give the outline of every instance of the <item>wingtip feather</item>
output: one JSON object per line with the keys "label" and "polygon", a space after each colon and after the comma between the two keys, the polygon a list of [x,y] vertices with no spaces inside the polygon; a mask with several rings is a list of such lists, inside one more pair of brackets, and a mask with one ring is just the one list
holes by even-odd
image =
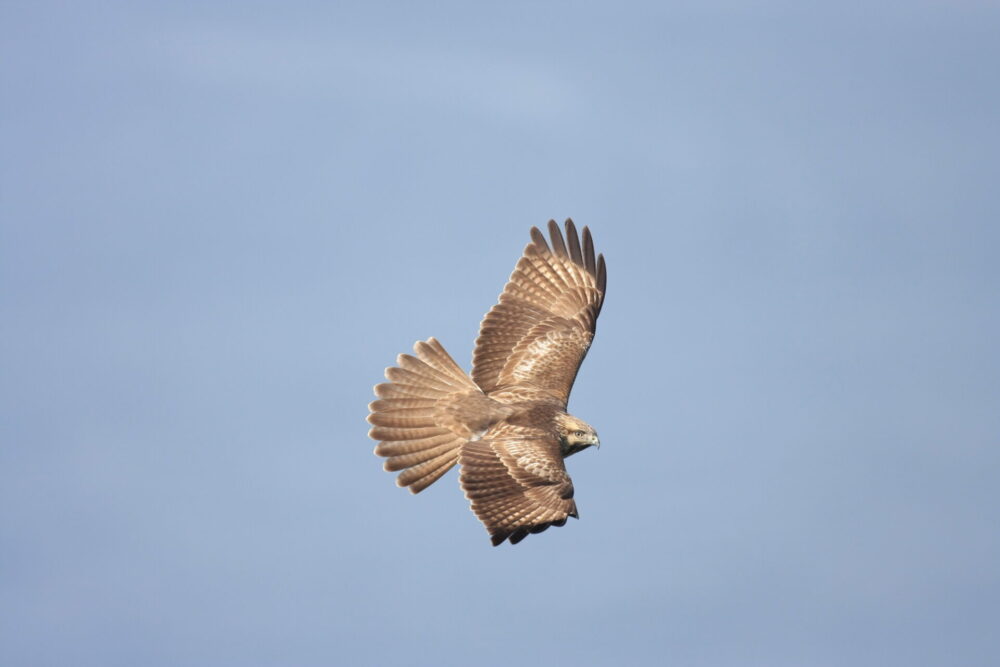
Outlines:
{"label": "wingtip feather", "polygon": [[517,529],[509,536],[509,540],[512,545],[516,545],[526,537],[530,532],[528,528],[523,527]]}
{"label": "wingtip feather", "polygon": [[565,222],[566,238],[566,243],[570,257],[576,264],[583,265],[583,259],[579,239],[575,225],[571,219],[567,218]]}
{"label": "wingtip feather", "polygon": [[568,255],[561,231],[557,223],[553,220],[549,220],[548,224],[548,228],[552,243],[553,252],[558,256],[563,257],[569,256]]}
{"label": "wingtip feather", "polygon": [[585,268],[590,275],[596,278],[596,266],[594,242],[590,231],[588,227],[584,226],[582,231]]}
{"label": "wingtip feather", "polygon": [[544,235],[537,227],[533,226],[530,231],[530,235],[533,243],[538,249],[549,251],[549,247]]}

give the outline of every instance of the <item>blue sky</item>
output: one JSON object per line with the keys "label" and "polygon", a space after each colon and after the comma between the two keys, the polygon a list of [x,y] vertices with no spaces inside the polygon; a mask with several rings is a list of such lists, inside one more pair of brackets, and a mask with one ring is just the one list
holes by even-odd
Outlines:
{"label": "blue sky", "polygon": [[[0,662],[6,665],[401,665],[405,664],[988,665],[1000,654],[1000,290],[1000,86],[1000,6],[996,2],[905,3],[433,3],[4,3],[0,11],[0,400]],[[601,432],[602,448],[570,459],[582,519],[510,547],[492,548],[450,474],[418,497],[397,489],[372,452],[365,421],[371,389],[397,354],[433,334],[467,367],[480,318],[493,303],[535,224],[569,216],[590,227],[609,264],[609,297],[569,407]]]}

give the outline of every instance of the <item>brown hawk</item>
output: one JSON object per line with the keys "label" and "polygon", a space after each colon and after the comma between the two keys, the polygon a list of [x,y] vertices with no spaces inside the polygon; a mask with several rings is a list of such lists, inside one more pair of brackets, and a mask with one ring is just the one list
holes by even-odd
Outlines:
{"label": "brown hawk", "polygon": [[582,230],[582,247],[573,220],[565,220],[565,240],[556,222],[548,221],[551,246],[537,228],[531,228],[531,238],[496,304],[482,321],[474,353],[471,377],[463,371],[434,337],[414,344],[415,356],[404,354],[384,374],[389,381],[373,388],[378,399],[369,405],[370,437],[379,441],[374,454],[385,457],[384,470],[401,471],[396,482],[417,494],[460,462],[460,482],[473,511],[489,531],[494,547],[507,539],[514,545],[529,534],[565,524],[567,517],[578,518],[573,486],[563,459],[599,442],[595,429],[566,412],[568,397],[579,368],[592,341],[605,294],[606,267],[603,255],[595,256],[593,241],[587,226]]}

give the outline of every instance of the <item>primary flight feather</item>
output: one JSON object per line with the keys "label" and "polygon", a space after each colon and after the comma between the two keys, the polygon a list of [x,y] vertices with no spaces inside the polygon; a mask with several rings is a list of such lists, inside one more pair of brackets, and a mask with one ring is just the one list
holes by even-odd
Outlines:
{"label": "primary flight feather", "polygon": [[564,458],[600,442],[593,427],[566,412],[569,394],[579,368],[593,339],[606,288],[606,267],[603,255],[596,255],[588,227],[582,229],[582,243],[572,220],[565,220],[565,238],[554,220],[548,223],[551,245],[537,228],[531,228],[531,238],[495,306],[484,317],[476,343],[471,377],[463,371],[434,337],[414,344],[414,355],[400,354],[396,366],[385,369],[388,382],[375,386],[376,400],[369,405],[370,437],[379,441],[374,454],[385,457],[384,470],[398,471],[397,484],[418,493],[460,462],[460,482],[473,511],[489,531],[494,547],[507,540],[514,544],[551,526],[563,526],[569,516],[578,517],[572,482],[565,469]]}

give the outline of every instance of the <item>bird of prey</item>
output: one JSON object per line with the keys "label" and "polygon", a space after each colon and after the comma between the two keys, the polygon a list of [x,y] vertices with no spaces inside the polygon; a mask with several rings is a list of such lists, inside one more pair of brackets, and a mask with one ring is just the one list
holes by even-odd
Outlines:
{"label": "bird of prey", "polygon": [[385,369],[388,381],[373,388],[377,399],[369,405],[370,438],[380,441],[373,451],[385,459],[385,471],[400,471],[396,483],[418,494],[457,464],[461,464],[460,482],[473,511],[486,528],[495,547],[508,539],[512,545],[551,526],[563,526],[569,516],[578,518],[573,485],[564,465],[564,458],[600,443],[595,429],[567,412],[568,398],[579,368],[591,344],[605,295],[606,267],[603,255],[596,255],[588,227],[582,229],[582,246],[573,221],[565,220],[565,239],[555,221],[548,222],[551,245],[537,228],[531,228],[531,238],[494,307],[484,316],[475,348],[471,376],[462,370],[434,337],[414,343],[414,355],[400,354],[396,366]]}

